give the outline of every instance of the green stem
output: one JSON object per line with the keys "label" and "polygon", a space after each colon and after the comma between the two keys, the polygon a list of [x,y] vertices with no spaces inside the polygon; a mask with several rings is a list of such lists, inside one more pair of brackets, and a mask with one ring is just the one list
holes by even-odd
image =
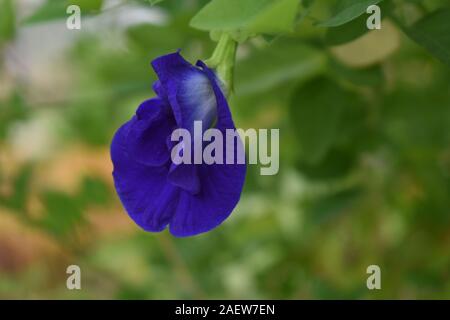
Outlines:
{"label": "green stem", "polygon": [[210,67],[216,69],[217,74],[220,79],[224,82],[228,91],[229,92],[233,91],[233,81],[235,60],[236,58],[237,43],[228,33],[223,33],[211,57],[204,62]]}

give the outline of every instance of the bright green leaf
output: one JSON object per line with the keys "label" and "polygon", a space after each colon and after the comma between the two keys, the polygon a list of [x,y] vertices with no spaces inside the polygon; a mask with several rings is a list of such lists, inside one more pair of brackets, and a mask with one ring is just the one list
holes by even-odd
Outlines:
{"label": "bright green leaf", "polygon": [[214,30],[227,31],[245,30],[246,32],[259,33],[270,33],[287,32],[292,31],[299,3],[299,0],[213,0],[202,9],[191,21],[191,26],[198,29],[210,31]]}
{"label": "bright green leaf", "polygon": [[248,28],[250,32],[261,33],[284,32],[288,32],[293,30],[293,26],[295,19],[298,5],[298,1],[294,0],[280,0],[275,2],[270,6],[269,6],[260,12],[249,24]]}

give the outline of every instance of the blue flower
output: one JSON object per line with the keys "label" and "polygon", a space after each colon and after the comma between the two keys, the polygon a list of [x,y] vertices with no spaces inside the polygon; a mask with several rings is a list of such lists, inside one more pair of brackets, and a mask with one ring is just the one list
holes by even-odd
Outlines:
{"label": "blue flower", "polygon": [[[137,110],[135,115],[117,131],[111,145],[111,156],[114,167],[113,175],[115,187],[123,205],[132,219],[146,231],[157,232],[164,230],[168,226],[171,233],[178,237],[190,236],[209,231],[223,222],[230,214],[239,201],[245,178],[246,164],[174,164],[171,159],[172,144],[171,135],[177,127],[193,131],[194,121],[201,121],[205,129],[213,127],[225,134],[225,129],[235,129],[229,107],[218,78],[213,71],[200,61],[194,66],[187,62],[178,52],[157,58],[151,63],[159,79],[152,85],[158,97],[143,102]],[[234,141],[236,149],[243,146],[240,141]]]}

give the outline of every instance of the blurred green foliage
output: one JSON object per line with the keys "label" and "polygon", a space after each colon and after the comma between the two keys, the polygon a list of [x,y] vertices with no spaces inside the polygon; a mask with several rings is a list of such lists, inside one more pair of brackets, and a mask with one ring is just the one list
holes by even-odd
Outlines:
{"label": "blurred green foliage", "polygon": [[[450,298],[450,56],[448,2],[438,0],[358,1],[354,0],[264,1],[245,0],[235,1],[125,1],[116,8],[101,10],[102,1],[89,1],[86,11],[94,20],[110,13],[125,10],[130,3],[161,12],[168,18],[164,23],[128,24],[114,37],[106,31],[81,30],[68,49],[59,53],[64,69],[47,71],[37,83],[19,78],[7,64],[19,38],[18,31],[46,24],[49,19],[64,29],[66,2],[49,0],[29,16],[18,20],[13,1],[0,0],[0,83],[0,90],[0,109],[0,235],[0,278],[0,298],[257,298]],[[154,57],[180,49],[190,61],[208,58],[216,45],[212,39],[220,32],[230,32],[241,41],[236,67],[235,92],[229,101],[238,128],[280,128],[280,173],[275,176],[260,176],[258,167],[250,165],[242,199],[232,216],[219,229],[193,238],[175,239],[167,233],[149,234],[139,230],[126,215],[114,193],[107,150],[116,128],[131,117],[139,103],[153,95],[151,84],[156,78],[149,64]],[[20,157],[20,131],[31,132],[34,119],[48,116],[55,124],[45,128],[57,147],[38,157]],[[65,266],[78,263],[83,271],[82,290],[75,292],[65,289]],[[379,2],[383,17],[381,31],[367,31],[365,7]],[[366,268],[375,263],[382,269],[382,291],[369,291],[366,287]],[[58,71],[70,75],[70,88],[54,79],[52,95],[39,92],[39,83]],[[46,246],[59,248],[58,254],[24,238],[23,234],[44,237]],[[31,149],[51,139],[24,134]],[[387,22],[395,23],[394,33],[382,33]],[[368,56],[366,62],[356,65],[351,61]],[[378,43],[363,40],[376,33]],[[11,215],[20,227],[8,227]],[[392,47],[388,53],[379,53],[379,48]],[[24,251],[31,245],[37,256]]]}

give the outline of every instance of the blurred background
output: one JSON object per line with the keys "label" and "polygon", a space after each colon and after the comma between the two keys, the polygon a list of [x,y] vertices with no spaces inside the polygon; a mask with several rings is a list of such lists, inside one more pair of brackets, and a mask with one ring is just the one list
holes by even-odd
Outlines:
{"label": "blurred background", "polygon": [[[450,298],[450,69],[406,37],[392,21],[384,18],[381,31],[371,31],[349,41],[315,25],[315,18],[304,18],[302,8],[294,32],[284,36],[257,36],[239,46],[235,80],[235,92],[230,102],[236,125],[241,128],[280,128],[280,172],[274,176],[259,176],[259,167],[250,165],[241,201],[231,216],[217,229],[193,238],[176,239],[166,231],[156,234],[142,232],[128,217],[114,191],[108,147],[116,129],[131,117],[140,102],[153,96],[151,85],[156,78],[149,61],[180,48],[190,62],[210,57],[215,45],[207,33],[189,27],[190,18],[208,2],[203,0],[129,1],[79,1],[82,5],[82,30],[67,30],[64,1],[0,0],[0,298],[7,299],[189,299],[194,298],[239,299],[313,299]],[[66,289],[66,267],[72,264],[81,266],[82,290]],[[368,291],[366,268],[373,264],[381,266],[382,290]],[[412,0],[404,8],[412,20],[446,1],[428,1],[420,7]],[[309,10],[316,19],[328,16],[332,1],[320,1]]]}

